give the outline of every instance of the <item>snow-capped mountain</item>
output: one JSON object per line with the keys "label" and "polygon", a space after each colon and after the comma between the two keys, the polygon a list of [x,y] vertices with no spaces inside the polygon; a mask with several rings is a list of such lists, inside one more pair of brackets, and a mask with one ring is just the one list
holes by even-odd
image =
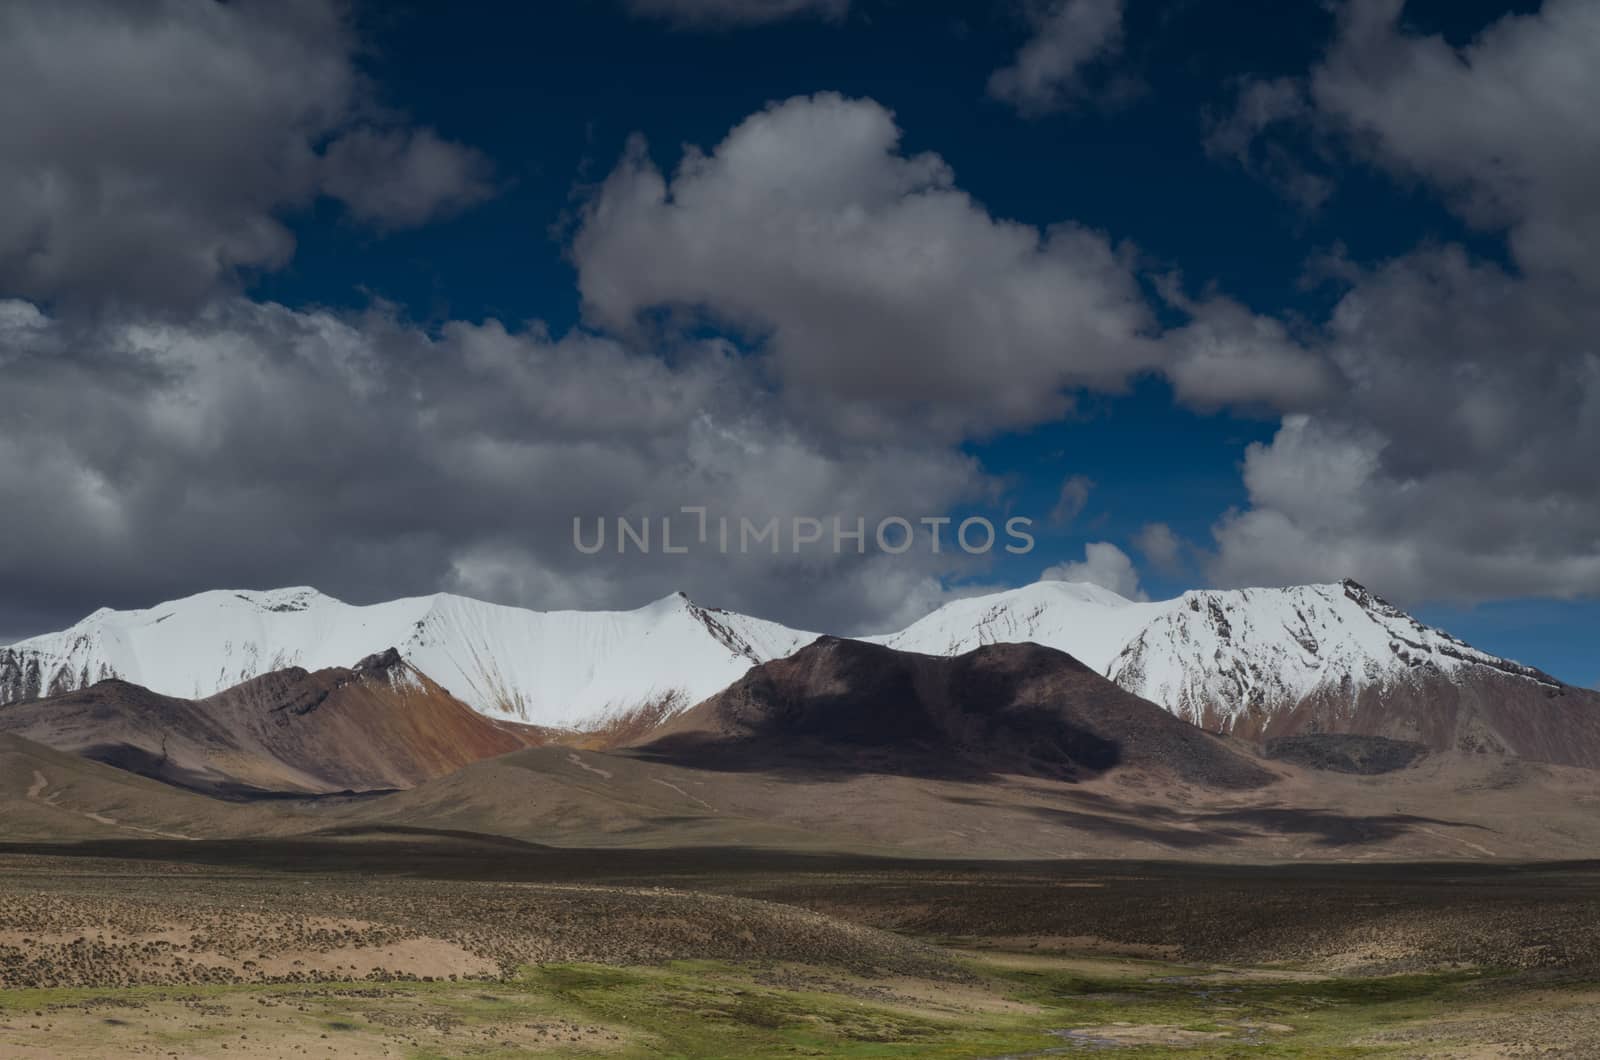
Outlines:
{"label": "snow-capped mountain", "polygon": [[1110,663],[1140,630],[1173,603],[1135,603],[1108,589],[1089,583],[1042,581],[1015,589],[951,601],[900,632],[865,639],[900,650],[939,655],[957,655],[989,643],[1032,642],[1066,651],[1104,675]]}
{"label": "snow-capped mountain", "polygon": [[1164,602],[1133,602],[1099,586],[1045,581],[1007,592],[953,601],[899,633],[873,639],[896,649],[950,655],[996,641],[1032,641],[1068,652],[1128,690],[1206,728],[1254,735],[1285,728],[1274,724],[1310,701],[1322,707],[1320,726],[1331,727],[1370,689],[1392,690],[1428,679],[1456,680],[1492,674],[1556,690],[1561,683],[1537,670],[1476,650],[1448,634],[1422,624],[1354,582],[1284,588],[1194,591]]}
{"label": "snow-capped mountain", "polygon": [[[312,670],[346,665],[390,647],[452,694],[490,717],[568,728],[597,728],[645,705],[651,718],[670,716],[729,686],[752,666],[791,654],[817,636],[728,611],[701,608],[679,593],[628,612],[532,611],[443,594],[354,607],[305,587],[267,592],[209,592],[139,611],[99,611],[67,630],[0,648],[0,703],[69,691],[115,676],[166,695],[201,698],[261,674],[295,665]],[[866,639],[900,650],[952,656],[992,642],[1031,642],[1066,651],[1126,689],[1206,728],[1252,736],[1319,730],[1376,732],[1451,746],[1516,747],[1536,728],[1540,744],[1558,742],[1565,722],[1535,725],[1529,712],[1551,694],[1571,700],[1577,693],[1537,670],[1485,653],[1413,619],[1354,582],[1284,588],[1190,592],[1166,602],[1133,602],[1095,584],[1042,582],[1001,593],[952,601],[899,633]],[[1531,703],[1481,727],[1475,717]]]}
{"label": "snow-capped mountain", "polygon": [[311,670],[345,665],[394,646],[410,664],[482,713],[499,718],[560,727],[588,727],[639,706],[671,696],[674,708],[688,707],[731,683],[756,663],[787,655],[816,636],[729,612],[702,608],[679,593],[628,612],[532,611],[443,594],[364,606],[349,605],[307,587],[269,591],[214,591],[136,611],[98,611],[65,631],[36,637],[0,650],[0,703],[70,691],[113,676],[165,695],[200,698],[270,671],[296,666]]}
{"label": "snow-capped mountain", "polygon": [[1275,589],[1190,592],[1139,632],[1122,650],[1106,671],[1117,683],[1209,728],[1259,729],[1288,705],[1315,699],[1352,699],[1362,688],[1395,686],[1437,676],[1460,681],[1495,673],[1554,688],[1560,683],[1542,672],[1471,647],[1447,633],[1425,625],[1354,582]]}

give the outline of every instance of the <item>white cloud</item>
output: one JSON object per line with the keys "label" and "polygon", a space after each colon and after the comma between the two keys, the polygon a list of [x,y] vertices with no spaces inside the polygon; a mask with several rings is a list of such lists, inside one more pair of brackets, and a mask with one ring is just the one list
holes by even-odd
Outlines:
{"label": "white cloud", "polygon": [[1464,46],[1409,31],[1402,23],[1403,0],[1350,0],[1340,6],[1337,35],[1323,58],[1305,77],[1245,80],[1229,114],[1211,124],[1206,144],[1213,154],[1236,159],[1306,206],[1317,207],[1332,190],[1323,159],[1310,159],[1292,149],[1295,137],[1308,137],[1327,151],[1337,142],[1407,181],[1422,180],[1441,192],[1465,220],[1486,230],[1507,232],[1517,262],[1530,271],[1556,270],[1600,283],[1600,133],[1587,102],[1600,94],[1600,7],[1587,0],[1547,0],[1536,13],[1501,17]]}
{"label": "white cloud", "polygon": [[1287,410],[1310,408],[1335,393],[1338,382],[1337,370],[1320,353],[1306,348],[1292,336],[1282,320],[1253,313],[1232,299],[1218,295],[1196,302],[1172,291],[1168,284],[1168,301],[1188,315],[1189,321],[1162,336],[1172,360],[1165,371],[1181,401],[1201,409],[1255,405]]}
{"label": "white cloud", "polygon": [[360,127],[343,134],[329,145],[324,153],[321,187],[325,194],[344,203],[356,219],[385,228],[414,227],[481,202],[493,195],[492,164],[480,152],[441,139],[433,129]]}
{"label": "white cloud", "polygon": [[1347,381],[1338,400],[1311,414],[1287,417],[1272,443],[1250,447],[1243,472],[1251,506],[1221,520],[1211,576],[1222,584],[1264,584],[1355,577],[1399,599],[1472,600],[1524,595],[1567,597],[1600,593],[1600,485],[1592,455],[1600,449],[1600,310],[1569,283],[1535,282],[1471,260],[1459,248],[1418,252],[1358,277],[1334,313],[1323,341]]}
{"label": "white cloud", "polygon": [[1505,16],[1461,49],[1439,37],[1415,35],[1401,27],[1402,0],[1353,0],[1342,10],[1338,40],[1310,78],[1311,95],[1320,113],[1343,128],[1380,163],[1443,188],[1466,217],[1486,227],[1509,229],[1513,249],[1526,268],[1561,268],[1600,282],[1600,127],[1594,120],[1591,101],[1600,96],[1600,7],[1589,0],[1547,0],[1536,14]]}
{"label": "white cloud", "polygon": [[1085,69],[1116,50],[1122,39],[1123,0],[1052,0],[1044,4],[1036,1],[1030,16],[1034,33],[1018,52],[1012,64],[995,72],[989,81],[989,93],[1028,114],[1064,109],[1074,104],[1086,91],[1081,77]]}
{"label": "white cloud", "polygon": [[1175,575],[1183,570],[1186,545],[1167,523],[1155,522],[1144,525],[1135,536],[1134,544],[1147,563],[1163,574]]}
{"label": "white cloud", "polygon": [[[1600,595],[1600,482],[1592,456],[1600,447],[1600,133],[1587,102],[1600,96],[1600,7],[1580,0],[1548,0],[1537,13],[1502,17],[1462,48],[1403,27],[1400,0],[1353,0],[1342,6],[1335,41],[1307,77],[1257,88],[1258,106],[1218,132],[1217,150],[1248,151],[1284,123],[1306,125],[1327,144],[1341,143],[1400,178],[1435,189],[1470,224],[1506,235],[1516,270],[1475,259],[1460,247],[1427,245],[1371,268],[1336,261],[1335,273],[1350,287],[1322,327],[1295,336],[1266,322],[1252,341],[1197,359],[1179,329],[1173,378],[1186,399],[1206,404],[1205,386],[1185,377],[1192,369],[1265,355],[1276,367],[1261,374],[1275,405],[1293,411],[1270,444],[1250,447],[1243,472],[1251,503],[1219,521],[1210,576],[1222,584],[1278,583],[1354,576],[1399,599],[1469,601],[1508,596]],[[1324,386],[1301,387],[1294,350],[1325,365]],[[1249,332],[1238,312],[1229,310],[1228,335]]]}
{"label": "white cloud", "polygon": [[1086,544],[1084,560],[1058,564],[1045,569],[1040,576],[1041,580],[1090,583],[1110,590],[1130,600],[1149,600],[1141,586],[1138,574],[1130,557],[1115,545],[1107,542],[1094,542]]}
{"label": "white cloud", "polygon": [[1072,387],[1119,389],[1132,373],[1157,365],[1163,355],[1128,259],[1100,235],[1067,224],[1047,231],[995,218],[958,187],[948,166],[936,154],[905,155],[892,115],[878,103],[824,94],[771,106],[740,123],[709,155],[690,149],[670,182],[635,144],[588,206],[573,248],[588,319],[618,334],[635,333],[644,311],[666,309],[711,318],[756,340],[789,396],[829,416],[842,434],[867,436],[919,434],[923,442],[1050,420],[1067,410]]}

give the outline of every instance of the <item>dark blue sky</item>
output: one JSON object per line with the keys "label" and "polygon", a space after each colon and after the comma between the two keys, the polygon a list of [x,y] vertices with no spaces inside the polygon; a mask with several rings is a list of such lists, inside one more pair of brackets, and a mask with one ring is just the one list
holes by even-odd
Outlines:
{"label": "dark blue sky", "polygon": [[[293,305],[361,306],[374,297],[396,302],[419,323],[457,319],[543,320],[559,333],[580,324],[576,274],[564,250],[585,186],[607,175],[633,133],[646,136],[655,162],[670,173],[686,143],[710,149],[738,122],[770,101],[826,90],[875,99],[894,110],[909,151],[936,151],[953,167],[958,184],[995,215],[1041,226],[1073,220],[1135,244],[1154,271],[1176,269],[1192,294],[1215,287],[1264,314],[1319,319],[1342,292],[1334,282],[1307,280],[1307,260],[1332,250],[1369,265],[1427,243],[1462,243],[1489,261],[1506,259],[1496,236],[1470,230],[1426,186],[1327,156],[1336,191],[1320,210],[1303,210],[1236,163],[1208,156],[1203,140],[1208,119],[1223,113],[1240,78],[1301,75],[1326,47],[1334,17],[1322,3],[1129,3],[1119,74],[1133,85],[1119,101],[1030,118],[983,94],[986,77],[1012,57],[1027,31],[1007,5],[862,0],[843,21],[802,19],[749,28],[693,31],[627,16],[616,3],[370,5],[361,12],[366,68],[385,103],[489,154],[498,170],[499,195],[460,217],[413,231],[380,234],[348,224],[329,203],[294,222],[298,250],[290,267],[260,279],[251,293]],[[1012,481],[1015,511],[1048,512],[1065,475],[1082,473],[1096,484],[1084,513],[1068,527],[1041,530],[1041,557],[1079,555],[1086,540],[1125,540],[1155,517],[1197,542],[1223,512],[1247,502],[1239,468],[1246,444],[1269,441],[1278,424],[1273,416],[1185,411],[1162,381],[1150,379],[1123,396],[1088,396],[1070,420],[968,444],[987,469]],[[1481,644],[1586,684],[1600,677],[1592,655],[1600,604],[1511,601],[1474,608],[1424,605],[1422,614]],[[1404,9],[1407,27],[1463,44],[1505,12],[1539,8],[1469,0],[1415,0]],[[1145,585],[1157,597],[1198,584],[1199,573],[1143,570]],[[1037,575],[1038,556],[989,573],[1016,582]]]}
{"label": "dark blue sky", "polygon": [[[1300,210],[1240,168],[1207,157],[1203,136],[1207,117],[1225,111],[1238,78],[1292,76],[1306,70],[1326,46],[1333,19],[1321,2],[1129,3],[1123,72],[1137,84],[1127,101],[1028,118],[982,93],[988,74],[1008,61],[1027,33],[1005,4],[867,1],[841,22],[804,19],[747,28],[693,31],[628,16],[611,0],[578,0],[538,5],[398,3],[361,9],[366,68],[387,103],[493,156],[503,181],[499,197],[453,221],[382,238],[342,225],[332,206],[294,225],[300,242],[293,264],[257,289],[285,301],[360,302],[365,290],[405,303],[418,316],[541,318],[560,330],[576,320],[577,296],[559,237],[578,188],[607,174],[630,135],[642,132],[663,169],[675,166],[684,143],[711,148],[741,119],[772,101],[828,90],[877,100],[895,111],[909,152],[936,151],[953,166],[958,183],[997,215],[1041,226],[1074,219],[1134,243],[1150,258],[1181,270],[1192,287],[1213,283],[1260,311],[1326,306],[1333,293],[1304,290],[1301,280],[1310,251],[1341,246],[1358,262],[1392,257],[1426,240],[1471,241],[1478,252],[1496,253],[1496,241],[1475,237],[1430,194],[1356,167],[1342,170],[1337,195],[1316,214]],[[1406,5],[1407,24],[1463,41],[1504,12],[1538,5],[1426,0]]]}

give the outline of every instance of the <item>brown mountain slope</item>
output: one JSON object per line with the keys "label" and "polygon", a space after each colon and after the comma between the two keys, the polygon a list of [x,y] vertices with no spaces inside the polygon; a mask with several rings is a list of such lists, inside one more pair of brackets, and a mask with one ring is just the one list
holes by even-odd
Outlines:
{"label": "brown mountain slope", "polygon": [[268,836],[303,830],[308,826],[278,803],[249,805],[222,802],[8,734],[0,733],[0,839],[39,839],[178,838],[187,839],[245,835]]}
{"label": "brown mountain slope", "polygon": [[200,701],[166,697],[120,680],[104,681],[77,692],[0,708],[0,730],[193,790],[220,795],[307,794],[404,788],[450,772],[468,763],[524,747],[522,736],[473,712],[391,651],[362,661],[355,669],[330,668],[312,673],[296,667],[267,674]]}
{"label": "brown mountain slope", "polygon": [[659,760],[710,769],[743,769],[780,767],[952,777],[1012,774],[1073,780],[1128,768],[1221,789],[1247,789],[1271,782],[1271,775],[1214,736],[1121,689],[1065,653],[1033,644],[994,644],[954,657],[922,655],[826,636],[789,657],[760,665],[727,689],[673,719],[637,743],[637,754]]}
{"label": "brown mountain slope", "polygon": [[1420,743],[1434,751],[1512,755],[1533,761],[1600,769],[1600,693],[1479,668],[1461,676],[1423,670],[1400,679],[1362,689],[1353,698],[1336,695],[1310,697],[1272,719],[1262,733],[1267,738],[1326,732],[1380,736]]}
{"label": "brown mountain slope", "polygon": [[487,760],[409,790],[369,799],[324,801],[297,807],[329,836],[363,837],[486,834],[561,848],[751,849],[983,858],[1100,857],[1237,861],[1589,857],[1600,842],[1600,790],[1591,771],[1535,764],[1491,755],[1434,754],[1409,767],[1374,776],[1313,769],[1290,762],[1263,763],[1278,780],[1259,789],[1219,789],[1125,768],[1077,781],[999,774],[976,779],[809,769],[697,769],[637,755],[545,746]]}

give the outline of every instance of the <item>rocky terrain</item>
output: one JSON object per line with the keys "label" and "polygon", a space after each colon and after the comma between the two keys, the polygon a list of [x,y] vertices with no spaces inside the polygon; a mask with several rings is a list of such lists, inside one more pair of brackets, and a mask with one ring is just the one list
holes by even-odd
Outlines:
{"label": "rocky terrain", "polygon": [[1375,776],[1407,769],[1428,754],[1430,750],[1423,744],[1384,737],[1337,733],[1315,733],[1269,739],[1263,743],[1262,752],[1269,759],[1296,763],[1313,769],[1369,776]]}
{"label": "rocky terrain", "polygon": [[1263,725],[1260,734],[1266,737],[1323,732],[1371,735],[1419,743],[1430,749],[1513,756],[1527,760],[1600,769],[1600,693],[1490,670],[1475,670],[1469,677],[1451,676],[1423,666],[1404,677],[1364,687],[1354,694],[1317,692]]}

